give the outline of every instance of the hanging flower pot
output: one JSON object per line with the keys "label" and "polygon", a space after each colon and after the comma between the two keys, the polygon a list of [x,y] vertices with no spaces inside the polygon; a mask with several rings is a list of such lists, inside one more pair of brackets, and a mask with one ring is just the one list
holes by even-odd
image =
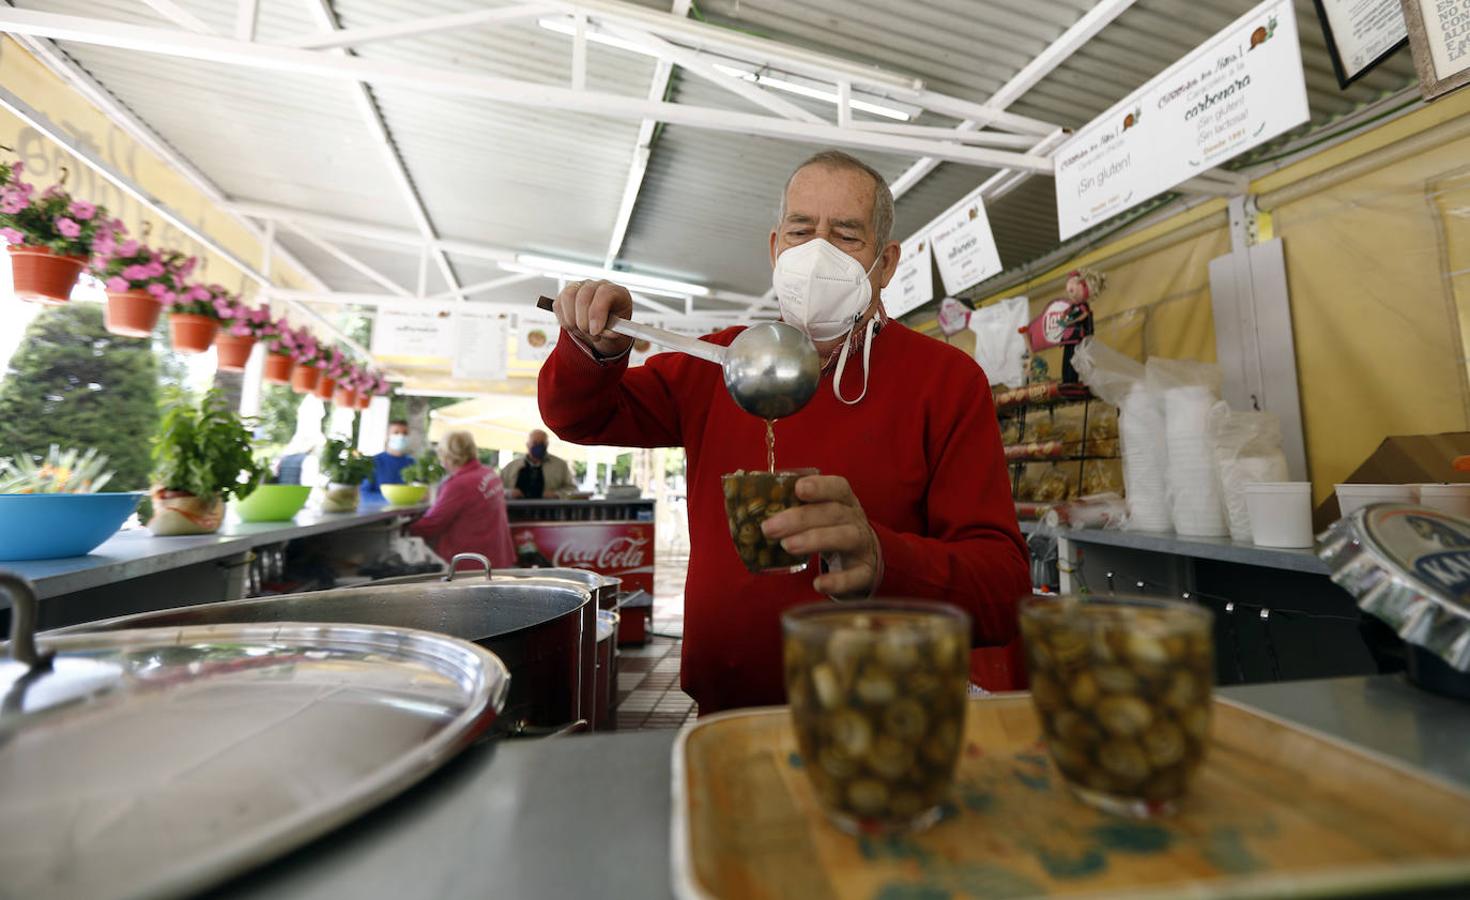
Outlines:
{"label": "hanging flower pot", "polygon": [[296,364],[292,370],[291,387],[297,394],[308,394],[314,391],[319,380],[321,372],[315,365]]}
{"label": "hanging flower pot", "polygon": [[121,292],[108,292],[105,310],[105,327],[108,332],[126,337],[145,338],[150,336],[161,314],[162,305],[144,290],[129,290]]}
{"label": "hanging flower pot", "polygon": [[86,257],[61,255],[41,246],[13,245],[8,248],[10,254],[14,289],[15,294],[24,300],[54,304],[66,303],[86,262]]}
{"label": "hanging flower pot", "polygon": [[288,353],[268,353],[265,359],[263,375],[263,380],[269,383],[284,385],[291,383],[295,363],[293,357]]}
{"label": "hanging flower pot", "polygon": [[315,389],[315,394],[320,398],[324,400],[332,400],[335,384],[335,379],[323,373],[319,377]]}
{"label": "hanging flower pot", "polygon": [[357,402],[357,409],[366,410],[371,406],[373,395],[365,391],[358,393]]}
{"label": "hanging flower pot", "polygon": [[191,493],[155,488],[152,494],[153,516],[148,523],[149,530],[156,536],[194,535],[215,533],[222,523],[225,506],[223,499],[218,495],[198,496]]}
{"label": "hanging flower pot", "polygon": [[217,352],[217,368],[222,371],[237,372],[244,371],[257,338],[251,335],[237,335],[227,331],[221,331],[215,341]]}
{"label": "hanging flower pot", "polygon": [[357,406],[357,393],[355,389],[341,385],[337,385],[333,401],[334,405],[346,409],[355,409]]}
{"label": "hanging flower pot", "polygon": [[183,313],[171,313],[169,317],[169,327],[172,347],[177,352],[190,354],[206,352],[213,344],[220,328],[217,320],[203,315]]}

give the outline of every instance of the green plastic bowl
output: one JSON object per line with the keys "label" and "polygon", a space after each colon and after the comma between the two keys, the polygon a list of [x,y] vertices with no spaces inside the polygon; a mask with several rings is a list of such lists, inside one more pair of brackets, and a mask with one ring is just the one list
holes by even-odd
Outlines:
{"label": "green plastic bowl", "polygon": [[392,506],[408,506],[419,505],[426,499],[428,492],[428,486],[421,484],[381,484],[380,488],[384,497]]}
{"label": "green plastic bowl", "polygon": [[269,522],[290,520],[306,503],[311,490],[309,486],[298,485],[265,484],[257,486],[244,500],[233,500],[231,506],[240,520],[244,522]]}

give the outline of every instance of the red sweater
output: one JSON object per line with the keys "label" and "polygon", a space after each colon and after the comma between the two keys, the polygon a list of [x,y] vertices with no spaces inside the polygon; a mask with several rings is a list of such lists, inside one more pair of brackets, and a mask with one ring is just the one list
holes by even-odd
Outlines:
{"label": "red sweater", "polygon": [[[1017,524],[990,388],[982,370],[963,352],[890,321],[874,338],[867,396],[851,408],[835,400],[829,372],[806,409],[775,424],[777,468],[811,467],[847,478],[879,538],[884,574],[875,596],[939,599],[961,606],[972,616],[976,643],[1005,644],[1016,634],[1016,600],[1030,593],[1028,554]],[[824,600],[811,586],[817,566],[797,575],[751,575],[739,560],[727,526],[720,477],[727,472],[765,467],[765,422],[740,410],[726,392],[718,366],[679,353],[658,354],[630,370],[625,359],[601,365],[571,339],[560,341],[538,377],[542,420],[563,439],[577,443],[636,447],[681,446],[687,450],[691,554],[686,586],[682,684],[704,714],[726,708],[784,703],[780,614],[792,606]],[[855,352],[844,377],[844,396],[855,397],[861,391],[862,361]],[[706,339],[727,346],[739,329],[728,329]]]}
{"label": "red sweater", "polygon": [[495,568],[514,567],[516,556],[510,534],[504,489],[498,472],[475,461],[470,461],[445,479],[439,488],[437,498],[427,513],[410,527],[410,533],[425,538],[437,554],[447,562],[457,553],[470,552],[484,554]]}

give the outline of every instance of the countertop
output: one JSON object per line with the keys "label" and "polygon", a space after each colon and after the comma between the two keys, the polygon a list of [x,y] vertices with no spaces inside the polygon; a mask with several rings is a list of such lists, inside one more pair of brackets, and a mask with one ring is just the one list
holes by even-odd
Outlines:
{"label": "countertop", "polygon": [[[207,535],[155,537],[143,527],[119,531],[90,554],[62,559],[0,563],[0,567],[19,574],[34,583],[39,598],[43,599],[163,571],[234,556],[258,546],[370,524],[425,511],[426,505],[398,507],[365,499],[355,513],[323,513],[313,509],[303,509],[292,521],[244,523],[229,517],[218,533]],[[0,609],[9,608],[9,597],[0,596]]]}
{"label": "countertop", "polygon": [[[1200,559],[1323,575],[1329,574],[1329,567],[1317,557],[1314,548],[1288,549],[1261,547],[1254,544],[1233,541],[1229,538],[1207,538],[1114,529],[1080,528],[1063,527],[1055,530],[1057,537],[1075,542],[1170,554]],[[1041,529],[1040,523],[1034,522],[1021,522],[1021,531],[1028,536]]]}
{"label": "countertop", "polygon": [[[671,752],[677,731],[660,731],[480,744],[403,796],[354,823],[276,863],[226,886],[218,895],[239,900],[285,900],[352,897],[361,900],[399,900],[404,897],[641,898],[670,898]],[[1394,675],[1223,688],[1220,694],[1470,787],[1470,704],[1426,694]]]}
{"label": "countertop", "polygon": [[552,498],[548,499],[507,498],[507,507],[513,509],[550,507],[554,506],[601,507],[644,505],[653,506],[655,502],[654,498],[643,497],[628,499],[607,499],[603,498],[581,499]]}

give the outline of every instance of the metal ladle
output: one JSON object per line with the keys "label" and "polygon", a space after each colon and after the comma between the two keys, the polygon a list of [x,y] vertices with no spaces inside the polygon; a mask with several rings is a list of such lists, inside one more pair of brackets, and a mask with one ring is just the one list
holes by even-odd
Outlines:
{"label": "metal ladle", "polygon": [[[766,321],[747,327],[726,347],[609,315],[605,329],[626,337],[640,339],[721,365],[725,385],[734,402],[747,412],[766,420],[788,416],[802,409],[815,393],[820,383],[821,361],[815,346],[807,335],[787,323]],[[554,300],[543,296],[538,301],[538,308],[552,312]]]}

